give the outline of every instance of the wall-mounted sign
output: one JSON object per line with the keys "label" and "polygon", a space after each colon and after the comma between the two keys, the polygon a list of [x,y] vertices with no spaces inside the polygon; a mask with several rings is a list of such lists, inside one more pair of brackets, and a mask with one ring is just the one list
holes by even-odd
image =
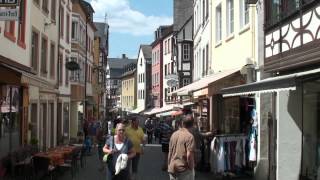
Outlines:
{"label": "wall-mounted sign", "polygon": [[70,61],[65,64],[65,65],[68,70],[73,71],[81,69],[80,68],[79,64],[77,62],[73,61]]}
{"label": "wall-mounted sign", "polygon": [[170,87],[175,87],[179,85],[179,81],[175,79],[171,79],[167,80],[167,85]]}
{"label": "wall-mounted sign", "polygon": [[18,0],[0,0],[0,7],[7,6],[17,6],[18,2]]}
{"label": "wall-mounted sign", "polygon": [[165,78],[166,79],[173,79],[178,80],[179,78],[177,74],[168,74],[170,75],[166,75]]}
{"label": "wall-mounted sign", "polygon": [[18,9],[0,9],[0,21],[17,21],[19,18],[19,13]]}

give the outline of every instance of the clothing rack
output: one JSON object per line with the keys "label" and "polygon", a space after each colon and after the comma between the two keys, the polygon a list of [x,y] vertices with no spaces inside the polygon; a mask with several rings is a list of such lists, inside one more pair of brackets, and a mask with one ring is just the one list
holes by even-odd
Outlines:
{"label": "clothing rack", "polygon": [[233,137],[233,136],[237,137],[241,136],[245,136],[246,135],[242,133],[240,134],[223,134],[215,135],[215,137]]}

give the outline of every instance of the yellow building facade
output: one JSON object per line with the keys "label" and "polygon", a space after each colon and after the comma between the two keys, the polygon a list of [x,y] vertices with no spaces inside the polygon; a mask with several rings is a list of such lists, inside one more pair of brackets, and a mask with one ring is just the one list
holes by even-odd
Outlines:
{"label": "yellow building facade", "polygon": [[245,4],[245,0],[214,0],[212,8],[212,19],[214,20],[212,24],[212,62],[211,67],[215,73],[221,71],[230,69],[239,68],[247,64],[256,64],[256,35],[257,37],[255,23],[256,19],[255,14],[255,6]]}
{"label": "yellow building facade", "polygon": [[137,84],[136,79],[136,69],[135,69],[124,73],[123,77],[122,78],[121,98],[121,103],[122,111],[126,112],[130,112],[135,109],[137,104],[137,101],[136,94],[137,96],[136,89]]}

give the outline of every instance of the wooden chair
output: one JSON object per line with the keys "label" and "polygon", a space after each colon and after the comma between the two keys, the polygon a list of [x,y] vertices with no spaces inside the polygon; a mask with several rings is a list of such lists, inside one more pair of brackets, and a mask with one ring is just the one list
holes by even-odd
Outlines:
{"label": "wooden chair", "polygon": [[35,179],[37,180],[42,178],[48,175],[49,177],[50,175],[50,179],[53,180],[54,174],[54,170],[55,172],[56,167],[50,164],[50,159],[43,157],[34,156],[32,159],[33,169],[33,179]]}

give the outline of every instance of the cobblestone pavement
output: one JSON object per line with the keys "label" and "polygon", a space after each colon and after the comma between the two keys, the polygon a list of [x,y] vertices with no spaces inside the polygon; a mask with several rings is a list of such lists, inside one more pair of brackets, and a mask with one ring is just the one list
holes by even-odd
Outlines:
{"label": "cobblestone pavement", "polygon": [[[161,145],[147,145],[144,149],[144,154],[141,156],[139,168],[138,179],[136,180],[169,180],[168,173],[161,170],[161,168],[163,157],[161,150]],[[80,168],[73,179],[78,180],[106,180],[105,175],[105,170],[99,170],[99,163],[97,153],[94,151],[91,155],[86,157],[86,164],[84,168]],[[219,180],[219,178],[215,178],[211,173],[196,172],[196,180]],[[59,176],[55,179],[62,180],[71,180],[71,174],[68,170],[62,175]]]}

